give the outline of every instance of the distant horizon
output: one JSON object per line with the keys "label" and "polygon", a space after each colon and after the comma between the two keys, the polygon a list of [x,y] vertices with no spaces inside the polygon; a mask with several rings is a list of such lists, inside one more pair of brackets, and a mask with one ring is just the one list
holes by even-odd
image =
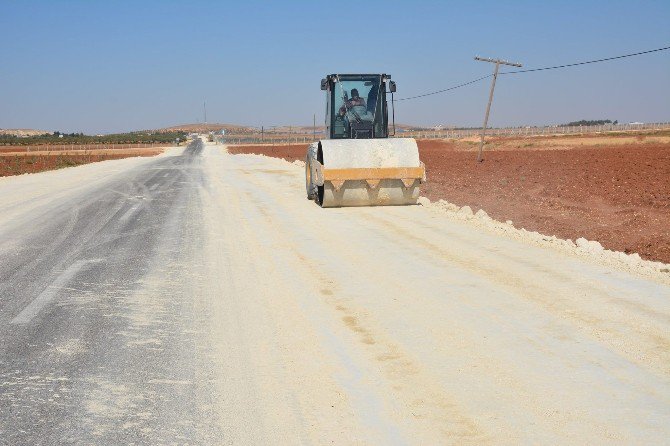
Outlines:
{"label": "distant horizon", "polygon": [[[118,134],[157,131],[170,129],[174,127],[181,127],[205,125],[210,126],[226,126],[253,129],[259,129],[260,127],[242,124],[214,122],[200,123],[185,123],[153,128],[148,128],[120,131],[90,133],[83,131],[71,131],[59,129],[44,129],[24,127],[20,128],[0,128],[0,132],[15,131],[42,132],[45,134],[51,134],[58,132],[65,134],[76,133],[82,133],[88,136]],[[442,126],[441,130],[458,129],[475,129],[482,128],[481,124],[478,126],[468,126],[440,124],[432,125],[422,125],[403,123],[395,123],[399,127],[412,127],[424,130],[431,130],[438,126]],[[563,126],[580,120],[566,122],[535,125],[495,126],[488,126],[488,128],[537,128]],[[618,121],[618,125],[653,124],[670,123],[670,119],[649,122],[637,121],[624,122]],[[289,127],[302,128],[312,128],[313,125],[289,124],[264,128],[270,133],[274,128],[280,128],[284,129]],[[586,121],[596,121],[601,119],[584,119]],[[324,125],[317,125],[316,128],[324,128]],[[602,118],[611,120],[616,122],[616,119]]]}

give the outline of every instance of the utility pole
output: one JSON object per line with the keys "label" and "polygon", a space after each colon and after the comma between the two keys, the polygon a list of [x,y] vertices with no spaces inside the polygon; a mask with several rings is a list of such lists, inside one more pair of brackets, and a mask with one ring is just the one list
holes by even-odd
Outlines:
{"label": "utility pole", "polygon": [[313,117],[313,139],[316,140],[316,114],[314,114]]}
{"label": "utility pole", "polygon": [[481,137],[478,156],[477,161],[482,163],[483,159],[482,154],[486,130],[492,101],[497,77],[500,65],[505,65],[517,67],[522,67],[522,65],[518,63],[512,63],[504,60],[498,59],[484,58],[478,57],[473,58],[477,61],[482,61],[486,62],[495,63],[495,67],[491,86],[489,98],[482,129]]}
{"label": "utility pole", "polygon": [[206,101],[203,102],[204,118],[204,122],[205,126],[207,125],[207,121],[206,108]]}

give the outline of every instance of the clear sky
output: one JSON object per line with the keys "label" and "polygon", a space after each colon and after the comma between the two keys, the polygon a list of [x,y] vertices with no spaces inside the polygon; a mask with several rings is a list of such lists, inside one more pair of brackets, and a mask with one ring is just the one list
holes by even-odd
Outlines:
{"label": "clear sky", "polygon": [[[260,126],[311,124],[314,112],[322,123],[325,100],[318,84],[324,74],[342,72],[386,72],[398,83],[397,97],[406,97],[458,84],[491,73],[492,65],[474,61],[472,56],[498,57],[523,63],[525,68],[563,64],[670,46],[670,1],[476,1],[234,1],[0,1],[0,128],[31,128],[92,133],[148,129],[203,120],[203,100],[207,102],[208,121]],[[670,50],[622,60],[560,70],[499,77],[490,122],[494,126],[549,124],[584,119],[609,119],[649,122],[670,120]],[[486,80],[448,93],[396,104],[396,121],[411,124],[481,126],[490,83]]]}

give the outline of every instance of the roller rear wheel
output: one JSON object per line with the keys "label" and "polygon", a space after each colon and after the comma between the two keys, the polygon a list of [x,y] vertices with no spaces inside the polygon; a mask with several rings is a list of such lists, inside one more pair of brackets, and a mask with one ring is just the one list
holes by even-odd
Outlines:
{"label": "roller rear wheel", "polygon": [[317,187],[312,180],[310,158],[309,154],[308,154],[305,161],[305,180],[307,199],[310,200],[315,200],[317,191]]}

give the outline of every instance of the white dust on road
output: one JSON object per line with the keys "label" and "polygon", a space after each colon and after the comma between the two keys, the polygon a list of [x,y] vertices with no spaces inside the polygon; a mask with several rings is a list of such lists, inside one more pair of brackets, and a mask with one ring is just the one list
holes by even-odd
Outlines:
{"label": "white dust on road", "polygon": [[[371,443],[435,443],[600,442],[606,439],[654,441],[665,436],[670,418],[670,299],[670,289],[664,284],[624,272],[577,255],[501,234],[423,207],[321,209],[304,198],[301,166],[270,158],[244,155],[229,156],[210,146],[205,170],[211,182],[204,199],[212,250],[208,255],[235,285],[229,290],[222,280],[223,295],[235,296],[243,333],[259,363],[261,391],[288,409],[263,415],[269,431],[289,427],[285,435],[307,430],[310,439],[318,443],[334,438]],[[351,437],[333,437],[338,429]]]}

